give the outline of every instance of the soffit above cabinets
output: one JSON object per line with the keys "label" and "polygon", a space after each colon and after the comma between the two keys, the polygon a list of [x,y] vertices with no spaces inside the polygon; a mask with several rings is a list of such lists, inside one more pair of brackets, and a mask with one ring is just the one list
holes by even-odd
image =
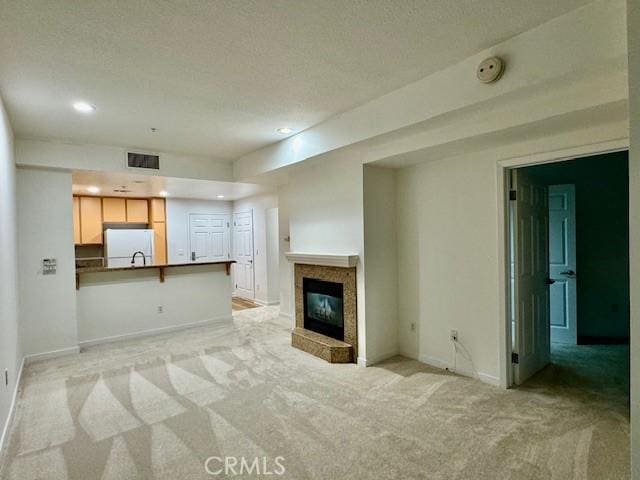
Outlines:
{"label": "soffit above cabinets", "polygon": [[157,197],[162,196],[161,192],[166,192],[168,198],[186,198],[208,200],[220,200],[231,201],[273,191],[272,187],[248,183],[224,182],[143,175],[86,171],[73,171],[73,193],[77,195],[92,195],[88,187],[97,187],[100,191],[94,195],[103,196],[132,197]]}

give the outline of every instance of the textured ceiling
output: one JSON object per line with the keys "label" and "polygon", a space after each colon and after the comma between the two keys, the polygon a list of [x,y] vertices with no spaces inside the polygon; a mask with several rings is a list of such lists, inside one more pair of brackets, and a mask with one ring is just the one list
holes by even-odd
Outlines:
{"label": "textured ceiling", "polygon": [[[439,70],[488,47],[589,2],[585,0],[386,0],[182,0],[47,1],[0,0],[0,88],[17,135],[50,138],[189,153],[231,159],[283,138],[275,128],[289,125],[298,131]],[[88,100],[99,108],[93,116],[80,116],[69,105],[76,99]]]}

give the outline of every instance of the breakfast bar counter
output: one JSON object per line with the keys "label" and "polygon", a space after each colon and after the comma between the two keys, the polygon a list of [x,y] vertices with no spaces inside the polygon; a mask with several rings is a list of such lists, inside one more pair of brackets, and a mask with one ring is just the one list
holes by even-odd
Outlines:
{"label": "breakfast bar counter", "polygon": [[228,260],[226,261],[204,262],[165,264],[142,265],[123,267],[107,267],[103,266],[87,267],[82,267],[76,268],[76,290],[80,289],[80,278],[81,274],[87,274],[111,272],[121,272],[158,269],[159,281],[164,284],[165,278],[165,270],[170,268],[193,267],[208,265],[224,265],[226,274],[229,277],[231,265],[236,262],[233,260]]}

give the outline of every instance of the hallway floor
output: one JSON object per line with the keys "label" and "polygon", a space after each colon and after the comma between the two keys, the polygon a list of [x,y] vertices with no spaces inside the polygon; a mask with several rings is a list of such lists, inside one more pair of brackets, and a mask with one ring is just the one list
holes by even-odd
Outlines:
{"label": "hallway floor", "polygon": [[[562,362],[545,370],[521,389],[503,390],[398,356],[369,369],[350,365],[333,365],[290,347],[290,320],[279,316],[277,307],[262,307],[234,313],[234,321],[146,338],[89,348],[79,355],[32,364],[26,368],[7,454],[0,464],[0,478],[14,480],[210,479],[204,468],[208,456],[262,458],[273,471],[275,458],[281,456],[286,473],[278,478],[302,480],[431,479],[438,480],[629,479],[629,421],[626,400],[613,374],[598,380],[581,370],[589,361]],[[619,364],[625,352],[613,351],[596,349],[603,359]],[[255,473],[226,478],[257,478]],[[563,359],[566,352],[558,351],[555,358]]]}

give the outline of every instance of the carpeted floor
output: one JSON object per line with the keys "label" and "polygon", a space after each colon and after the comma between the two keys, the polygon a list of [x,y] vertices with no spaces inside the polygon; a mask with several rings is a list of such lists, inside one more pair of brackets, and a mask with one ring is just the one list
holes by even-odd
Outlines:
{"label": "carpeted floor", "polygon": [[[270,478],[363,480],[368,479],[629,479],[629,427],[625,362],[628,351],[625,347],[587,347],[579,352],[557,348],[552,365],[521,389],[506,391],[399,357],[367,369],[349,365],[331,365],[290,347],[288,321],[278,317],[276,307],[262,307],[236,313],[234,323],[205,327],[134,341],[94,347],[77,356],[33,364],[26,369],[15,421],[0,478],[13,480],[54,479],[100,480],[155,479],[256,478],[285,466],[285,475]],[[206,458],[245,457],[245,465],[254,468],[251,475],[208,475],[205,469]],[[219,470],[220,462],[214,458],[207,464],[212,472]]]}

